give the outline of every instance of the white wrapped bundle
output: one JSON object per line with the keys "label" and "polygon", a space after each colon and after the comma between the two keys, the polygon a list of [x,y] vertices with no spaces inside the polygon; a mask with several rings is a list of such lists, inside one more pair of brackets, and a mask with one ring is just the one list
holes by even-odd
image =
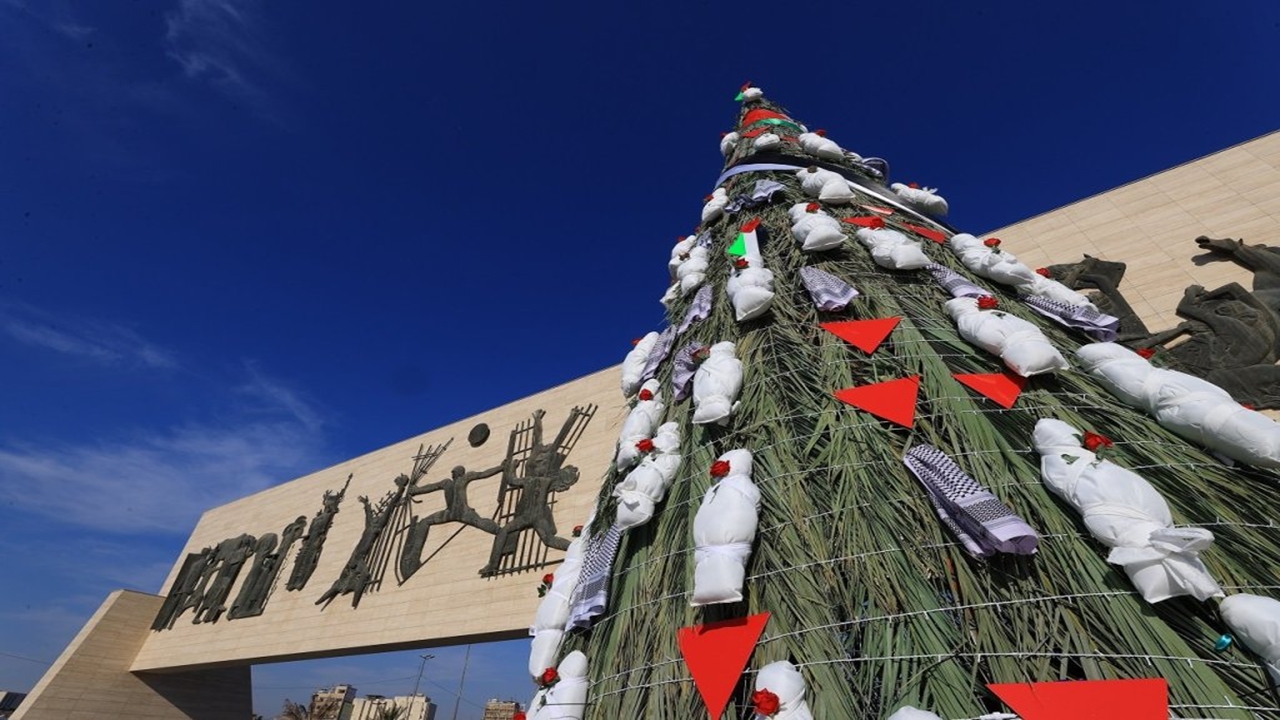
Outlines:
{"label": "white wrapped bundle", "polygon": [[704,223],[717,219],[724,215],[724,209],[729,200],[727,193],[723,188],[716,188],[704,205],[701,214],[701,222]]}
{"label": "white wrapped bundle", "polygon": [[708,249],[700,246],[695,246],[689,250],[689,257],[682,262],[677,268],[676,273],[680,283],[680,294],[687,296],[697,289],[703,282],[709,261]]}
{"label": "white wrapped bundle", "polygon": [[726,283],[726,291],[734,308],[736,320],[740,322],[756,318],[768,311],[774,298],[773,285],[773,273],[764,267],[762,258],[757,255],[749,255],[741,258],[747,263],[747,267],[735,270]]}
{"label": "white wrapped bundle", "polygon": [[1023,263],[1013,253],[984,245],[983,241],[969,234],[961,233],[951,237],[947,244],[965,267],[980,276],[1001,284],[1013,287],[1022,293],[1046,298],[1074,306],[1086,305],[1093,307],[1088,298],[1058,282],[1040,275]]}
{"label": "white wrapped bundle", "polygon": [[886,720],[942,720],[942,718],[934,713],[918,709],[912,706],[904,706],[889,716]]}
{"label": "white wrapped bundle", "polygon": [[720,150],[723,156],[727,157],[731,154],[741,137],[738,132],[730,132],[722,137],[720,143]]}
{"label": "white wrapped bundle", "polygon": [[531,676],[536,677],[554,663],[564,636],[571,608],[571,599],[581,571],[584,546],[581,537],[570,542],[563,563],[555,572],[553,582],[539,604],[530,633],[533,638],[531,646],[528,668]]}
{"label": "white wrapped bundle", "polygon": [[1202,379],[1175,371],[1155,367],[1135,352],[1115,343],[1093,343],[1079,347],[1077,356],[1084,370],[1100,380],[1122,401],[1151,414],[1161,426],[1180,436],[1234,460],[1258,467],[1280,469],[1280,424],[1260,413],[1243,407],[1220,387]]}
{"label": "white wrapped bundle", "polygon": [[640,459],[641,453],[636,446],[639,441],[651,438],[661,420],[665,407],[664,400],[658,379],[649,379],[641,386],[640,391],[648,390],[651,395],[651,400],[639,399],[630,411],[620,431],[617,451],[615,457],[615,465],[620,469],[629,468]]}
{"label": "white wrapped bundle", "polygon": [[615,524],[625,530],[648,523],[654,513],[656,504],[663,500],[666,492],[673,481],[681,463],[679,425],[675,421],[661,425],[652,440],[653,450],[626,477],[615,486],[613,496],[618,499]]}
{"label": "white wrapped bundle", "polygon": [[753,146],[755,150],[760,151],[767,150],[775,148],[781,144],[781,137],[771,132],[766,132],[759,135],[754,139]]}
{"label": "white wrapped bundle", "polygon": [[788,212],[792,223],[791,231],[805,252],[822,251],[838,247],[844,243],[845,238],[839,221],[817,208],[810,209],[815,204],[799,203],[791,207]]}
{"label": "white wrapped bundle", "polygon": [[859,228],[854,236],[870,249],[872,257],[876,264],[887,269],[917,269],[927,266],[930,261],[923,251],[920,242],[892,229]]}
{"label": "white wrapped bundle", "polygon": [[741,601],[746,566],[758,524],[759,491],[751,479],[752,453],[742,448],[723,453],[719,459],[729,463],[729,473],[708,490],[695,517],[693,532],[695,547],[695,575],[691,606]]}
{"label": "white wrapped bundle", "polygon": [[803,133],[798,137],[798,142],[804,151],[821,159],[832,161],[838,161],[844,159],[844,150],[836,143],[823,135],[819,131]]}
{"label": "white wrapped bundle", "polygon": [[583,720],[589,687],[587,657],[580,651],[574,651],[565,657],[560,663],[557,669],[559,680],[552,685],[536,694],[527,714],[529,720]]}
{"label": "white wrapped bundle", "polygon": [[968,341],[1000,357],[1011,370],[1022,377],[1027,377],[1067,369],[1069,364],[1036,326],[1020,318],[995,310],[980,310],[978,298],[962,297],[945,302],[945,307],[955,321],[960,335]]}
{"label": "white wrapped bundle", "polygon": [[777,712],[767,716],[756,713],[756,720],[813,720],[812,714],[805,700],[806,684],[803,677],[793,664],[787,661],[778,661],[769,664],[760,669],[756,676],[755,683],[756,691],[768,690],[778,697],[779,705]]}
{"label": "white wrapped bundle", "polygon": [[738,406],[737,398],[742,388],[743,376],[742,362],[736,358],[734,342],[724,341],[711,345],[708,358],[698,366],[693,379],[693,398],[694,410],[693,423],[698,424],[714,423],[724,425]]}
{"label": "white wrapped bundle", "polygon": [[658,333],[650,332],[641,338],[622,361],[622,394],[626,397],[632,397],[640,388],[641,376],[644,372],[644,367],[649,361],[649,353],[653,352],[653,346],[658,344]]}
{"label": "white wrapped bundle", "polygon": [[802,190],[809,196],[831,204],[846,204],[850,202],[854,195],[847,180],[837,173],[813,166],[797,171],[796,176],[801,182]]}
{"label": "white wrapped bundle", "polygon": [[890,187],[903,202],[929,216],[938,217],[945,216],[948,212],[948,206],[944,198],[936,194],[936,189],[930,188],[914,188],[901,183],[893,183]]}
{"label": "white wrapped bundle", "polygon": [[1199,553],[1209,548],[1215,537],[1203,528],[1176,528],[1165,500],[1151,485],[1132,471],[1103,460],[1082,446],[1081,431],[1057,419],[1040,419],[1032,435],[1035,448],[1041,455],[1041,476],[1049,489],[1077,509],[1090,533],[1098,540],[1112,549],[1107,562],[1123,567],[1135,587],[1147,602],[1154,603],[1182,595],[1189,595],[1201,601],[1224,594],[1199,557]]}
{"label": "white wrapped bundle", "polygon": [[1222,617],[1234,634],[1245,646],[1263,659],[1274,684],[1280,684],[1280,602],[1272,598],[1242,593],[1230,595],[1220,603],[1219,608]]}
{"label": "white wrapped bundle", "polygon": [[677,268],[689,257],[689,253],[696,244],[697,240],[695,236],[687,236],[675,244],[671,252],[671,256],[668,263],[669,272],[671,279],[675,280],[677,277]]}
{"label": "white wrapped bundle", "polygon": [[741,89],[740,94],[743,100],[756,100],[764,96],[762,89],[755,87],[745,87]]}

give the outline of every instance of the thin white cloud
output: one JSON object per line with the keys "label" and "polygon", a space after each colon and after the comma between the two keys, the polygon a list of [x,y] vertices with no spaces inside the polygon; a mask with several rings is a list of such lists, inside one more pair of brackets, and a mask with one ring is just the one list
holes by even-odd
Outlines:
{"label": "thin white cloud", "polygon": [[17,304],[0,305],[0,330],[18,342],[107,365],[131,365],[159,369],[172,369],[179,366],[173,353],[147,340],[132,329],[119,323],[91,320],[67,316],[57,316],[27,305]]}
{"label": "thin white cloud", "polygon": [[271,51],[264,37],[258,11],[262,4],[261,0],[179,0],[177,7],[166,15],[167,30],[165,38],[167,55],[181,65],[186,76],[193,79],[205,79],[225,94],[261,105],[269,98],[262,83],[282,76],[281,64]]}
{"label": "thin white cloud", "polygon": [[84,40],[93,34],[96,30],[95,28],[70,22],[54,23],[54,29],[65,36],[73,40],[79,41]]}

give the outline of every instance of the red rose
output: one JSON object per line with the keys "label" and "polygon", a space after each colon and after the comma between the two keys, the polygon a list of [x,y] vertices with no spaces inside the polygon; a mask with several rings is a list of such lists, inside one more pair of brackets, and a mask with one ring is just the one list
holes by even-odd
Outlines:
{"label": "red rose", "polygon": [[1035,270],[1036,273],[1046,278],[1052,278],[1052,274],[1050,270],[1046,267],[1040,267]]}
{"label": "red rose", "polygon": [[710,473],[712,477],[725,477],[730,471],[731,467],[729,462],[724,460],[716,460],[710,468]]}
{"label": "red rose", "polygon": [[886,224],[882,217],[875,216],[869,219],[868,227],[875,229],[880,229],[884,228]]}
{"label": "red rose", "polygon": [[678,236],[677,239],[676,244],[678,244],[686,240],[688,236]]}
{"label": "red rose", "polygon": [[812,202],[806,205],[806,212],[813,213],[818,211],[821,207],[819,203],[815,202]]}
{"label": "red rose", "polygon": [[989,310],[997,308],[999,304],[997,299],[989,295],[985,295],[978,298],[977,301],[978,308],[984,310]]}
{"label": "red rose", "polygon": [[526,720],[526,714],[522,711],[518,711],[512,716],[512,720]]}
{"label": "red rose", "polygon": [[558,671],[553,667],[547,667],[539,677],[539,684],[545,687],[554,684],[559,680]]}
{"label": "red rose", "polygon": [[918,189],[919,187],[918,183],[914,182],[910,182],[909,184],[908,182],[908,187],[914,189]]}
{"label": "red rose", "polygon": [[638,345],[642,340],[644,338],[634,338],[631,340],[631,344],[633,347]]}
{"label": "red rose", "polygon": [[549,585],[553,583],[554,579],[554,574],[548,573],[543,576],[542,582]]}
{"label": "red rose", "polygon": [[1141,348],[1136,351],[1138,355],[1139,355],[1145,359],[1151,359],[1156,353],[1156,349],[1149,347],[1145,348]]}
{"label": "red rose", "polygon": [[636,449],[644,453],[651,452],[655,447],[653,442],[650,438],[645,438],[635,443]]}
{"label": "red rose", "polygon": [[704,197],[704,202],[709,202],[714,199],[714,195],[713,194],[709,194],[705,196]]}
{"label": "red rose", "polygon": [[758,690],[754,692],[751,699],[756,713],[762,715],[771,716],[777,713],[780,708],[780,701],[778,695],[766,689],[764,690]]}
{"label": "red rose", "polygon": [[1255,410],[1255,406],[1253,404],[1249,403],[1240,403],[1241,407],[1242,407],[1249,410]]}
{"label": "red rose", "polygon": [[752,87],[752,85],[751,81],[747,81],[740,87],[740,91],[744,91]]}
{"label": "red rose", "polygon": [[815,135],[817,135],[820,137],[825,137],[826,133],[825,129],[817,129],[813,131]]}
{"label": "red rose", "polygon": [[744,269],[749,267],[749,262],[744,258],[738,258],[733,263],[734,267],[738,269]]}
{"label": "red rose", "polygon": [[572,531],[572,537],[580,537],[583,531],[584,527],[583,525],[576,525]]}
{"label": "red rose", "polygon": [[1001,244],[1001,240],[993,237],[994,238],[989,238],[983,241],[984,245],[989,248],[997,248]]}
{"label": "red rose", "polygon": [[1114,442],[1105,436],[1088,431],[1084,433],[1082,444],[1084,448],[1092,452],[1096,452],[1101,448],[1110,448],[1114,446]]}
{"label": "red rose", "polygon": [[648,401],[653,400],[654,396],[651,390],[645,388],[640,390],[638,397],[640,401]]}
{"label": "red rose", "polygon": [[709,358],[710,351],[708,347],[701,347],[693,353],[693,358],[696,363],[701,363]]}

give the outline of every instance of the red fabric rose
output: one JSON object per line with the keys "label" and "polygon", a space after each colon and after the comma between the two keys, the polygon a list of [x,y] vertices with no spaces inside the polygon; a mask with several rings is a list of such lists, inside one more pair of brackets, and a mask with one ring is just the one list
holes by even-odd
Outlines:
{"label": "red fabric rose", "polygon": [[553,583],[554,579],[554,574],[548,573],[543,576],[542,581],[545,584],[549,585]]}
{"label": "red fabric rose", "polygon": [[1254,410],[1256,409],[1254,405],[1250,403],[1240,403],[1241,407],[1242,407],[1249,410]]}
{"label": "red fabric rose", "polygon": [[734,267],[738,269],[744,269],[749,267],[749,262],[744,258],[738,258],[733,263]]}
{"label": "red fabric rose", "polygon": [[751,81],[747,81],[740,87],[740,91],[744,91],[752,87],[752,85]]}
{"label": "red fabric rose", "polygon": [[705,196],[704,197],[704,202],[709,202],[714,199],[714,195],[713,194],[709,194]]}
{"label": "red fabric rose", "polygon": [[1114,446],[1114,442],[1105,436],[1088,431],[1083,434],[1083,440],[1082,444],[1084,448],[1092,452],[1096,452],[1101,448],[1110,448]]}
{"label": "red fabric rose", "polygon": [[710,469],[711,476],[716,477],[725,477],[730,471],[731,467],[729,462],[724,460],[718,460],[713,463]]}
{"label": "red fabric rose", "polygon": [[648,401],[653,400],[654,396],[651,390],[645,388],[640,390],[638,397],[640,401]]}
{"label": "red fabric rose", "polygon": [[999,304],[997,299],[989,295],[985,295],[977,298],[977,305],[979,309],[985,310],[989,310],[997,308]]}
{"label": "red fabric rose", "polygon": [[821,207],[819,203],[815,202],[812,202],[806,205],[806,212],[813,213],[818,211]]}
{"label": "red fabric rose", "polygon": [[549,686],[557,682],[559,679],[558,671],[553,667],[547,667],[539,677],[539,684],[543,686]]}
{"label": "red fabric rose", "polygon": [[997,248],[1001,244],[1001,240],[997,238],[992,237],[987,239],[983,241],[984,246],[991,248]]}
{"label": "red fabric rose", "polygon": [[815,135],[817,135],[820,137],[825,137],[826,133],[825,129],[817,129],[813,131]]}
{"label": "red fabric rose", "polygon": [[655,447],[653,442],[650,438],[645,438],[635,443],[636,450],[646,453],[651,452]]}
{"label": "red fabric rose", "polygon": [[885,221],[880,216],[875,216],[870,219],[868,223],[868,227],[875,229],[883,229],[886,225]]}
{"label": "red fabric rose", "polygon": [[766,689],[764,690],[758,690],[754,692],[751,699],[756,713],[762,715],[771,716],[777,713],[780,708],[780,701],[778,695]]}
{"label": "red fabric rose", "polygon": [[1046,278],[1052,278],[1052,274],[1050,270],[1046,267],[1040,267],[1035,270],[1036,273]]}
{"label": "red fabric rose", "polygon": [[1151,359],[1156,353],[1156,349],[1148,347],[1146,348],[1141,348],[1136,351],[1138,355],[1139,355],[1145,359]]}
{"label": "red fabric rose", "polygon": [[512,720],[526,720],[526,714],[522,711],[518,711],[512,716]]}
{"label": "red fabric rose", "polygon": [[634,338],[631,340],[631,344],[633,347],[638,345],[642,340],[644,338]]}
{"label": "red fabric rose", "polygon": [[583,531],[584,527],[583,525],[576,525],[572,531],[572,537],[580,537]]}
{"label": "red fabric rose", "polygon": [[907,186],[913,189],[917,189],[919,188],[919,184],[915,182],[910,182]]}

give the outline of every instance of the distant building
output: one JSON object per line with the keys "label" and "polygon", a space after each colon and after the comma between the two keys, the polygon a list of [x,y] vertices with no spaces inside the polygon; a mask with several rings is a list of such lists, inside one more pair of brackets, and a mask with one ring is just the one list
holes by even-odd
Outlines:
{"label": "distant building", "polygon": [[18,706],[26,696],[26,693],[21,693],[9,691],[0,691],[0,718],[7,718],[15,711]]}
{"label": "distant building", "polygon": [[484,710],[483,720],[512,720],[521,707],[519,703],[513,700],[504,700],[492,699],[486,703]]}
{"label": "distant building", "polygon": [[385,710],[392,708],[405,708],[406,712],[398,720],[435,720],[437,706],[427,697],[422,695],[386,697],[371,694],[353,700],[350,707],[350,714],[342,716],[342,720],[380,720]]}
{"label": "distant building", "polygon": [[356,698],[356,687],[347,685],[336,685],[331,688],[322,689],[313,695],[309,709],[309,717],[313,720],[347,720],[350,716],[351,705]]}

